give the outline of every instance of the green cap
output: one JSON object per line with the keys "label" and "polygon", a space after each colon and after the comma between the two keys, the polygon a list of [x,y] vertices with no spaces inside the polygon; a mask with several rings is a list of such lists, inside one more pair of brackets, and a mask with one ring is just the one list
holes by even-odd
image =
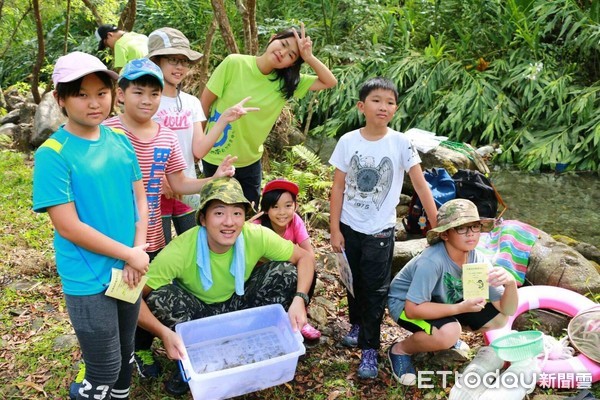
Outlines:
{"label": "green cap", "polygon": [[437,227],[427,232],[427,239],[429,244],[436,244],[439,240],[439,234],[448,230],[468,223],[479,222],[483,223],[482,231],[487,232],[492,229],[495,220],[491,218],[480,218],[476,205],[468,199],[454,199],[445,203],[439,208],[437,218]]}
{"label": "green cap", "polygon": [[199,212],[212,200],[219,200],[226,204],[237,204],[242,203],[246,205],[247,209],[252,209],[251,204],[245,197],[241,185],[235,178],[227,177],[218,178],[212,179],[203,186],[200,192],[200,202],[198,212],[196,218],[197,223],[199,224]]}

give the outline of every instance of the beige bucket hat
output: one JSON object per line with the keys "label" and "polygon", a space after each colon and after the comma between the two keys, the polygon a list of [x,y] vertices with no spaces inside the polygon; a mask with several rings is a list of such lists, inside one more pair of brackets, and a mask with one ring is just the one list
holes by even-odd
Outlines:
{"label": "beige bucket hat", "polygon": [[190,43],[186,36],[180,31],[174,28],[165,27],[153,31],[148,37],[148,53],[147,57],[151,58],[155,56],[178,55],[185,55],[191,62],[196,62],[204,55],[190,48]]}
{"label": "beige bucket hat", "polygon": [[476,205],[468,199],[454,199],[445,203],[439,208],[437,218],[438,223],[436,228],[432,229],[427,232],[427,240],[430,245],[440,241],[440,233],[467,223],[478,222],[483,223],[482,232],[488,232],[493,228],[495,219],[491,218],[480,218]]}

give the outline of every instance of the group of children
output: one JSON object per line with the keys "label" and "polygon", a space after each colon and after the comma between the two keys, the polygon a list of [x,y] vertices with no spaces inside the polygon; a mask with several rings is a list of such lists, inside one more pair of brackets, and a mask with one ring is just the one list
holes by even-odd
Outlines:
{"label": "group of children", "polygon": [[[186,37],[174,28],[161,28],[148,35],[148,55],[126,63],[118,76],[94,56],[75,51],[58,59],[53,72],[54,95],[68,121],[39,148],[35,156],[33,206],[36,212],[48,212],[55,229],[56,261],[73,327],[79,340],[86,369],[84,380],[72,389],[71,398],[128,398],[134,359],[143,377],[158,375],[158,371],[142,352],[150,349],[135,330],[141,301],[132,304],[103,295],[114,269],[122,270],[124,283],[135,287],[148,271],[150,261],[170,242],[171,216],[178,235],[196,225],[193,206],[181,202],[181,195],[195,195],[211,178],[234,176],[239,180],[246,200],[259,205],[263,214],[256,220],[315,256],[305,225],[296,212],[299,187],[283,178],[267,183],[261,193],[263,143],[288,99],[334,86],[337,82],[331,71],[312,54],[312,43],[301,26],[300,34],[293,28],[273,36],[262,56],[230,55],[214,70],[200,100],[181,91],[181,82],[201,54],[192,50]],[[450,201],[438,211],[422,173],[419,155],[408,139],[388,126],[397,108],[398,92],[392,81],[376,77],[362,84],[357,107],[364,116],[365,126],[342,136],[329,161],[335,168],[331,197],[331,244],[335,252],[345,252],[354,278],[354,296],[347,294],[351,331],[341,339],[344,345],[360,347],[362,354],[357,376],[372,379],[378,376],[378,351],[380,347],[380,328],[387,300],[391,315],[399,325],[415,333],[387,351],[394,377],[404,384],[414,384],[415,376],[410,354],[452,347],[458,340],[463,324],[476,331],[500,326],[516,309],[516,288],[513,277],[500,268],[490,268],[490,304],[485,299],[463,300],[458,289],[447,284],[460,282],[460,265],[481,259],[474,249],[481,231],[489,226],[467,200]],[[429,247],[398,274],[390,286],[396,212],[406,171],[432,222]],[[118,81],[116,97],[123,105],[122,113],[112,117],[114,79]],[[306,323],[301,331],[307,339],[318,339],[320,331]],[[301,63],[306,62],[317,75],[299,74]],[[205,179],[196,178],[196,160],[201,160]],[[112,38],[113,31],[106,31],[102,44]],[[295,295],[313,296],[315,277],[310,292]]]}

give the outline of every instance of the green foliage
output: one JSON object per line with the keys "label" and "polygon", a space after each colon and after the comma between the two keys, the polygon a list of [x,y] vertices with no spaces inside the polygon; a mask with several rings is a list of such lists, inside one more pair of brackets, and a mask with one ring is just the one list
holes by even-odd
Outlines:
{"label": "green foliage", "polygon": [[[377,75],[387,76],[396,82],[401,93],[397,115],[390,124],[394,129],[403,130],[416,127],[476,145],[499,142],[505,150],[498,161],[518,164],[532,171],[559,163],[568,163],[570,169],[595,170],[600,169],[600,153],[597,145],[600,140],[600,100],[598,93],[600,86],[600,27],[592,18],[593,6],[586,10],[572,0],[553,1],[531,0],[486,1],[482,0],[449,0],[445,1],[407,1],[393,12],[394,20],[383,19],[387,24],[378,25],[380,32],[386,32],[393,26],[395,35],[384,43],[379,42],[381,53],[354,62],[354,57],[339,58],[334,71],[340,83],[335,89],[320,93],[314,110],[312,134],[340,135],[363,124],[355,108],[358,87],[365,79]],[[302,102],[298,109],[301,115],[306,111]]]}
{"label": "green foliage", "polygon": [[47,215],[32,213],[32,177],[31,168],[25,165],[26,156],[12,151],[2,150],[0,154],[0,169],[2,176],[0,183],[0,207],[3,211],[0,215],[0,225],[4,227],[4,232],[0,239],[0,250],[7,248],[21,247],[37,249],[46,249],[51,247],[52,229]]}
{"label": "green foliage", "polygon": [[16,90],[18,94],[22,96],[26,96],[30,93],[31,89],[31,85],[29,83],[23,82],[18,82],[6,89],[9,91],[14,90]]}

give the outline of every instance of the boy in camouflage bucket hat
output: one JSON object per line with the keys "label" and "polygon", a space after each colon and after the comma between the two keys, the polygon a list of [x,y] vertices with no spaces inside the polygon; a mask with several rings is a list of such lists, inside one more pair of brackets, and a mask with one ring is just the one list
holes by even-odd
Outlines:
{"label": "boy in camouflage bucket hat", "polygon": [[437,227],[427,232],[427,242],[432,245],[440,241],[440,233],[444,232],[452,228],[473,222],[479,222],[482,224],[480,232],[489,232],[493,227],[495,219],[489,218],[480,218],[478,212],[476,205],[469,200],[465,199],[454,199],[444,204],[438,211],[437,220]]}
{"label": "boy in camouflage bucket hat", "polygon": [[[139,329],[161,339],[169,358],[176,360],[184,358],[185,346],[174,330],[175,325],[182,322],[248,308],[279,303],[287,310],[293,329],[300,330],[306,322],[306,307],[314,270],[314,259],[309,252],[280,237],[277,233],[263,226],[245,222],[246,213],[251,207],[238,181],[232,178],[214,178],[204,185],[200,193],[201,201],[197,215],[198,226],[191,229],[178,236],[163,249],[149,266],[148,280],[143,290],[143,298],[138,323]],[[166,391],[173,395],[182,395],[190,388],[175,366],[175,373],[165,384]],[[270,261],[257,266],[258,261],[264,258]]]}
{"label": "boy in camouflage bucket hat", "polygon": [[411,355],[421,352],[429,352],[461,347],[460,335],[463,327],[480,332],[503,327],[516,310],[518,302],[517,287],[513,276],[502,267],[488,266],[489,295],[485,298],[463,299],[462,266],[467,263],[487,263],[481,254],[475,249],[481,233],[490,230],[493,225],[493,219],[480,218],[475,204],[465,199],[454,199],[441,206],[437,216],[437,227],[428,232],[427,239],[431,245],[407,264],[392,281],[388,296],[388,307],[392,318],[402,327],[414,333],[408,337],[392,345],[387,352],[394,378],[404,385],[415,385],[416,373],[411,361]]}
{"label": "boy in camouflage bucket hat", "polygon": [[200,199],[199,208],[196,217],[197,224],[200,225],[200,217],[205,211],[204,209],[211,200],[219,200],[226,204],[244,204],[247,212],[250,210],[254,210],[251,204],[244,195],[240,183],[234,178],[229,178],[227,179],[213,179],[203,186],[200,192]]}

